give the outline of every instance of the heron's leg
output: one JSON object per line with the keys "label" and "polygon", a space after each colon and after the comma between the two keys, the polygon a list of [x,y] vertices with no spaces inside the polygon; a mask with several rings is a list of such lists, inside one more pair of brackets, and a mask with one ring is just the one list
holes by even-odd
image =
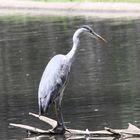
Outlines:
{"label": "heron's leg", "polygon": [[55,108],[57,120],[57,125],[55,129],[54,127],[54,131],[56,131],[58,133],[64,133],[66,129],[64,122],[63,117],[61,106],[61,101],[60,100],[56,100],[55,103]]}

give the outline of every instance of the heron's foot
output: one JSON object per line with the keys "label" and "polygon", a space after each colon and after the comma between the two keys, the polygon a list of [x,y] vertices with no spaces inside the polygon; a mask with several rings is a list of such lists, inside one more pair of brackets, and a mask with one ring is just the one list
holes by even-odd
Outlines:
{"label": "heron's foot", "polygon": [[63,125],[58,124],[53,130],[54,133],[59,134],[64,134],[66,130],[66,127]]}

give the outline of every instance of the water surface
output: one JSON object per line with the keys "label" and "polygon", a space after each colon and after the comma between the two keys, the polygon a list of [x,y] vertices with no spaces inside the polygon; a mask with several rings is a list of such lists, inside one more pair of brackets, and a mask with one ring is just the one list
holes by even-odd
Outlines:
{"label": "water surface", "polygon": [[[64,117],[67,127],[71,128],[95,130],[103,129],[105,126],[115,128],[126,128],[129,122],[139,127],[140,127],[140,93],[139,95],[140,87],[140,54],[140,20],[98,20],[85,18],[49,17],[11,17],[4,17],[0,18],[0,122],[1,126],[0,131],[1,132],[0,139],[22,139],[27,137],[26,132],[21,129],[9,127],[8,123],[22,123],[44,128],[49,128],[44,123],[40,123],[38,120],[28,116],[28,112],[38,113],[37,94],[38,86],[43,70],[50,59],[55,55],[60,53],[65,54],[71,49],[72,43],[72,36],[74,32],[80,25],[87,24],[92,26],[96,32],[108,40],[108,44],[100,44],[93,39],[86,36],[82,36],[80,49],[77,57],[72,67],[68,86],[66,88],[63,100],[63,111]],[[55,118],[55,115],[52,107],[49,113],[50,117]],[[66,139],[64,138],[57,137],[53,139]]]}

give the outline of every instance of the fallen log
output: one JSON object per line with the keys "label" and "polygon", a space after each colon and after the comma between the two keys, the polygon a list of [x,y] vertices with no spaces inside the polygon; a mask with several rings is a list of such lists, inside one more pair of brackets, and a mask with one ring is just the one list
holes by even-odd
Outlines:
{"label": "fallen log", "polygon": [[[71,139],[74,137],[74,139],[77,139],[83,137],[88,137],[92,138],[99,137],[119,137],[123,138],[132,137],[140,137],[140,129],[137,127],[129,123],[129,125],[127,129],[114,129],[105,127],[105,129],[104,130],[94,131],[89,131],[88,129],[84,130],[68,129],[66,129],[65,135]],[[57,134],[52,130],[57,126],[57,121],[54,121],[56,120],[44,116],[40,116],[36,114],[32,113],[29,113],[29,115],[33,116],[44,122],[48,124],[53,128],[51,129],[45,130],[31,126],[27,125],[19,124],[10,123],[9,125],[20,128],[25,129],[28,133],[32,134],[43,135],[53,135]]]}

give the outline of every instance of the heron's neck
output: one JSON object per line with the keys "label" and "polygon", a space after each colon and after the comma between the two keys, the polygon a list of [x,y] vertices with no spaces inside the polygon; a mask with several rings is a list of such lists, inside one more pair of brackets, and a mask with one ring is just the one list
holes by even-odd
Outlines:
{"label": "heron's neck", "polygon": [[74,33],[73,38],[73,46],[69,53],[66,55],[68,59],[70,62],[71,64],[73,62],[77,53],[78,49],[80,45],[80,39],[79,41],[80,34],[84,31],[81,29],[79,29]]}

